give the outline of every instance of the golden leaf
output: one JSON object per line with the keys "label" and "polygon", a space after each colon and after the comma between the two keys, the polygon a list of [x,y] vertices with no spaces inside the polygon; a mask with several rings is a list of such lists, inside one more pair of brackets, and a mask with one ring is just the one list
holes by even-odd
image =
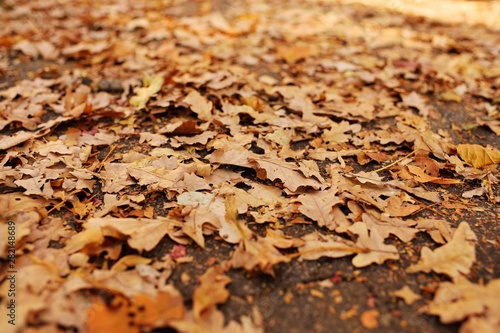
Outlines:
{"label": "golden leaf", "polygon": [[159,75],[151,79],[144,78],[145,87],[140,87],[142,88],[137,89],[137,94],[130,99],[130,104],[138,109],[143,109],[150,98],[156,94],[160,90],[162,86],[164,81],[163,77]]}
{"label": "golden leaf", "polygon": [[475,168],[479,168],[491,164],[495,164],[500,162],[500,152],[490,149],[485,148],[480,145],[476,144],[459,144],[457,147],[457,151],[460,157],[465,161],[472,164]]}

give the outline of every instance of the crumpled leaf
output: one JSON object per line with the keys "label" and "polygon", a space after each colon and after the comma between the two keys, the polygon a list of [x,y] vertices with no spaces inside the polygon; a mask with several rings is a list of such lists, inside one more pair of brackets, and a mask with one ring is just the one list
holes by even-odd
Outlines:
{"label": "crumpled leaf", "polygon": [[432,270],[437,273],[445,274],[455,280],[462,274],[468,274],[472,265],[476,259],[474,242],[478,240],[467,222],[462,222],[454,233],[453,238],[450,242],[438,248],[434,251],[424,246],[421,251],[421,260],[417,263],[407,268],[407,273],[414,273],[420,271],[428,273]]}
{"label": "crumpled leaf", "polygon": [[477,144],[458,144],[457,147],[457,151],[460,157],[465,161],[472,164],[476,168],[480,168],[486,165],[492,164],[496,164],[500,162],[500,152],[495,150],[489,149]]}
{"label": "crumpled leaf", "polygon": [[479,285],[469,282],[465,277],[460,277],[454,283],[450,282],[445,282],[441,283],[432,302],[431,302],[426,310],[427,314],[438,315],[442,323],[451,323],[467,319],[460,329],[460,333],[489,332],[500,332],[500,318],[497,313],[500,313],[500,300],[498,296],[500,293],[500,279],[491,280],[487,285]]}
{"label": "crumpled leaf", "polygon": [[164,81],[163,76],[159,75],[151,79],[146,77],[144,80],[144,87],[138,88],[136,92],[136,95],[130,98],[130,104],[138,110],[145,108],[146,104],[149,100],[152,97],[161,90]]}
{"label": "crumpled leaf", "polygon": [[193,310],[195,318],[198,320],[202,318],[204,312],[218,304],[226,302],[230,295],[229,291],[224,287],[232,281],[229,277],[225,275],[222,266],[218,265],[209,268],[203,275],[198,278],[200,283],[195,289],[193,296]]}

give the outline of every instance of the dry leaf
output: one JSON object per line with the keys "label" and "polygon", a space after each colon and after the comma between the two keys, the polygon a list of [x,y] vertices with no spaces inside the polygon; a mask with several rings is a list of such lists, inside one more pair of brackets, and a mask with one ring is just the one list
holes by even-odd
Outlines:
{"label": "dry leaf", "polygon": [[434,251],[424,246],[421,252],[421,260],[417,263],[407,268],[407,272],[412,273],[420,271],[428,273],[432,270],[437,273],[445,274],[455,280],[462,274],[469,274],[471,266],[476,261],[475,248],[475,242],[477,239],[467,222],[462,222],[454,233],[453,238],[450,242],[438,248]]}
{"label": "dry leaf", "polygon": [[139,110],[145,108],[146,104],[149,100],[152,97],[161,90],[164,81],[163,76],[159,75],[153,78],[145,78],[144,83],[145,87],[138,88],[135,96],[130,98],[130,104],[135,107]]}
{"label": "dry leaf", "polygon": [[352,262],[355,267],[364,267],[374,263],[381,264],[387,260],[395,260],[399,259],[399,254],[396,247],[393,245],[388,245],[384,244],[384,240],[380,235],[376,229],[372,229],[369,234],[366,224],[358,221],[347,229],[358,236],[356,243],[357,247],[363,250],[361,253],[359,253],[353,258]]}
{"label": "dry leaf", "polygon": [[218,304],[226,302],[229,297],[229,291],[224,287],[232,281],[229,277],[225,275],[221,266],[217,265],[209,268],[203,275],[198,278],[200,284],[195,289],[193,295],[193,310],[195,318],[198,320],[203,317],[203,313]]}
{"label": "dry leaf", "polygon": [[298,167],[293,164],[277,159],[259,159],[249,158],[248,160],[257,171],[258,176],[263,179],[267,178],[271,180],[280,179],[283,183],[290,191],[295,192],[300,187],[311,187],[318,190],[322,185],[319,181],[313,178],[307,178],[300,172]]}
{"label": "dry leaf", "polygon": [[337,204],[342,202],[340,198],[335,195],[335,191],[329,190],[327,191],[322,191],[300,195],[296,200],[301,203],[299,211],[306,216],[317,222],[320,227],[324,226],[333,231],[338,225],[334,218],[333,211],[333,207]]}
{"label": "dry leaf", "polygon": [[210,121],[212,118],[212,102],[208,100],[197,91],[192,89],[189,94],[185,97],[183,101],[190,106],[192,111],[197,114],[199,119],[206,121]]}
{"label": "dry leaf", "polygon": [[476,144],[458,144],[457,147],[457,151],[460,157],[465,161],[471,164],[476,168],[480,168],[487,165],[492,164],[496,164],[500,162],[500,152],[491,149],[485,148],[480,145]]}
{"label": "dry leaf", "polygon": [[498,315],[500,312],[500,301],[498,297],[500,293],[500,279],[491,280],[487,285],[479,285],[471,283],[467,279],[460,277],[454,283],[450,282],[444,282],[440,284],[433,301],[429,305],[426,311],[428,314],[439,315],[441,323],[450,323],[465,320],[467,321],[460,328],[460,333],[487,332],[500,332],[500,319]]}
{"label": "dry leaf", "polygon": [[411,288],[406,285],[405,286],[398,290],[393,293],[394,295],[395,296],[400,298],[403,299],[406,304],[408,305],[412,304],[423,297],[415,293]]}
{"label": "dry leaf", "polygon": [[363,312],[360,317],[361,324],[362,324],[364,328],[369,329],[373,329],[377,328],[379,324],[378,322],[378,318],[380,315],[379,311],[376,309],[372,309]]}

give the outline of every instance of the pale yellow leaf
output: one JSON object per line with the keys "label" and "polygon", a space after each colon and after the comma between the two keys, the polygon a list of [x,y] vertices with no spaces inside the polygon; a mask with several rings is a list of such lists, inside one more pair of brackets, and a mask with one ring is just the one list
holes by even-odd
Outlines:
{"label": "pale yellow leaf", "polygon": [[148,83],[149,80],[145,79],[145,87],[138,88],[135,96],[131,97],[130,104],[135,107],[139,110],[144,108],[149,99],[159,92],[163,84],[164,80],[162,76],[159,75],[151,79]]}

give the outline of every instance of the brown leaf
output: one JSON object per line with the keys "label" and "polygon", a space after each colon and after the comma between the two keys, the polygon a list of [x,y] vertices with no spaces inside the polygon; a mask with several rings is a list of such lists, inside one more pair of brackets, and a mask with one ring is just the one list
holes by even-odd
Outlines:
{"label": "brown leaf", "polygon": [[185,97],[183,101],[190,106],[192,111],[197,114],[199,119],[206,121],[210,121],[212,118],[212,102],[208,100],[197,91],[192,89],[189,94]]}
{"label": "brown leaf", "polygon": [[224,287],[232,281],[229,277],[225,275],[221,266],[217,265],[209,268],[203,275],[198,278],[200,283],[195,289],[193,296],[193,309],[194,315],[197,320],[201,319],[206,311],[218,304],[226,302],[230,295],[229,291]]}
{"label": "brown leaf", "polygon": [[271,180],[280,179],[283,183],[290,191],[295,192],[300,187],[311,187],[318,190],[322,185],[319,181],[313,178],[306,178],[294,164],[283,161],[279,159],[259,159],[249,158],[249,161],[256,170],[259,178],[267,178]]}
{"label": "brown leaf", "polygon": [[327,191],[322,191],[300,195],[296,200],[301,203],[299,211],[306,216],[317,222],[320,227],[324,226],[333,231],[338,225],[334,219],[333,210],[334,206],[343,201],[337,196],[336,196],[334,191],[331,190]]}
{"label": "brown leaf", "polygon": [[460,332],[470,333],[475,332],[498,332],[500,329],[500,321],[498,315],[500,308],[500,301],[498,297],[500,293],[500,279],[491,280],[487,285],[479,285],[471,283],[466,279],[461,277],[454,282],[444,282],[440,284],[433,301],[429,305],[426,312],[433,315],[439,315],[441,323],[451,323],[468,319],[461,327]]}
{"label": "brown leaf", "polygon": [[434,251],[424,246],[421,252],[421,260],[417,263],[407,268],[407,272],[412,273],[422,271],[427,273],[431,271],[448,275],[455,281],[461,274],[469,274],[472,265],[476,259],[474,243],[477,239],[467,222],[462,222],[454,233],[453,238],[450,242],[438,248]]}
{"label": "brown leaf", "polygon": [[403,299],[406,304],[408,305],[412,304],[423,297],[415,293],[411,288],[406,285],[405,286],[398,290],[393,293],[394,295],[395,296],[400,298]]}
{"label": "brown leaf", "polygon": [[457,147],[457,151],[460,157],[465,161],[472,164],[476,168],[480,168],[487,165],[492,164],[496,164],[500,162],[500,152],[498,151],[482,147],[481,145],[475,144],[458,144]]}

